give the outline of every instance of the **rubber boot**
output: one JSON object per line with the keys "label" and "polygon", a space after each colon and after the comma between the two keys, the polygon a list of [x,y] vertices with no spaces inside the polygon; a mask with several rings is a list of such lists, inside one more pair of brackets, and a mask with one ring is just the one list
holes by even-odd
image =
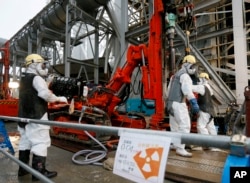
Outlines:
{"label": "rubber boot", "polygon": [[[32,164],[32,168],[33,168],[38,171],[45,176],[49,178],[53,178],[53,177],[57,176],[57,172],[55,171],[50,171],[46,170],[45,165],[46,161],[46,157],[40,156],[33,154]],[[34,176],[32,176],[32,181],[35,181],[40,180],[38,179]]]}
{"label": "rubber boot", "polygon": [[[20,150],[19,153],[19,160],[28,165],[29,164],[30,154],[30,150]],[[24,169],[20,166],[19,165],[18,176],[19,177],[29,174],[29,172]]]}

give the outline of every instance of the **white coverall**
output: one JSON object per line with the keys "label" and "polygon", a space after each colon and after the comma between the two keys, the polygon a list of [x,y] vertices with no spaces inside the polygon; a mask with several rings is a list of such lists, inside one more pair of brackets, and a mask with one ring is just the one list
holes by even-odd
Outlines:
{"label": "white coverall", "polygon": [[[214,124],[214,120],[215,119],[211,118],[211,114],[207,113],[208,112],[203,112],[201,109],[199,112],[199,116],[197,120],[197,129],[198,133],[203,134],[217,135],[217,131]],[[205,86],[209,89],[211,97],[213,95],[213,91],[211,87],[207,82],[208,81],[204,81],[199,84],[195,86],[193,86],[193,91],[198,93],[203,96],[205,93]]]}
{"label": "white coverall", "polygon": [[[190,74],[184,73],[180,76],[181,89],[184,96],[183,102],[179,103],[179,102],[174,101],[172,106],[174,114],[174,116],[170,115],[168,116],[170,117],[169,120],[171,131],[175,132],[186,133],[190,133],[191,126],[191,122],[188,109],[186,102],[186,99],[190,100],[191,99],[195,98],[192,88],[193,84],[192,85],[192,80],[189,75]],[[185,149],[185,144],[174,144],[174,145],[176,148]],[[172,80],[172,78],[171,76],[170,82],[168,86],[168,92],[169,92]]]}
{"label": "white coverall", "polygon": [[[50,130],[50,126],[41,124],[32,123],[28,123],[25,127],[26,128],[22,128],[18,126],[18,130],[20,134],[19,149],[20,150],[25,150],[30,149],[32,153],[37,154],[35,155],[46,157],[47,155],[47,149],[51,144],[50,133],[49,135]],[[33,87],[37,90],[38,94],[38,96],[45,100],[45,101],[53,103],[54,102],[66,102],[67,104],[67,99],[64,97],[58,97],[51,92],[48,88],[48,86],[46,82],[38,73],[35,66],[35,62],[28,67],[26,72],[29,73],[33,73],[38,75],[34,77],[33,82]],[[48,120],[48,116],[47,111],[40,120]]]}

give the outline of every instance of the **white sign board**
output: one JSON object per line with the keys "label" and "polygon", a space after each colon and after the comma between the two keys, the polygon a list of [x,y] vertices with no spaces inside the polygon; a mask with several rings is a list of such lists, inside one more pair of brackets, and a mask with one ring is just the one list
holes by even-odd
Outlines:
{"label": "white sign board", "polygon": [[120,138],[115,158],[113,173],[123,177],[130,180],[137,182],[148,183],[163,183],[164,181],[165,172],[169,150],[170,148],[171,138],[159,135],[145,134],[136,134],[131,132],[125,131],[120,131]]}

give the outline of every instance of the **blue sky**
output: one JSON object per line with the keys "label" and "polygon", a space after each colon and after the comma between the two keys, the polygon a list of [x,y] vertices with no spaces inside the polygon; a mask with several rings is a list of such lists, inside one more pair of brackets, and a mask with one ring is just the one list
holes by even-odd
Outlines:
{"label": "blue sky", "polygon": [[9,39],[14,35],[31,19],[39,12],[41,11],[43,7],[45,7],[49,0],[0,0],[0,38]]}

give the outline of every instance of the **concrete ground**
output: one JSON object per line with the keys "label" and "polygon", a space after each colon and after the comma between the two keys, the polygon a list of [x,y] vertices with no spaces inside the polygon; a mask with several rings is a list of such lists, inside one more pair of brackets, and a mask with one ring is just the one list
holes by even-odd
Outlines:
{"label": "concrete ground", "polygon": [[[67,182],[72,183],[92,183],[96,182],[101,183],[112,183],[110,182],[130,183],[131,181],[125,179],[112,173],[112,171],[106,170],[102,166],[88,165],[78,165],[74,164],[71,160],[73,154],[71,152],[63,150],[52,145],[49,149],[49,154],[47,158],[47,162],[46,164],[48,170],[55,170],[59,173],[57,177],[50,179],[54,182],[59,183]],[[0,160],[0,166],[5,168],[1,170],[0,175],[0,182],[5,183],[17,183],[15,182],[23,183],[27,183],[31,182],[31,175],[27,175],[21,178],[17,178],[18,165],[11,160],[1,155]]]}

